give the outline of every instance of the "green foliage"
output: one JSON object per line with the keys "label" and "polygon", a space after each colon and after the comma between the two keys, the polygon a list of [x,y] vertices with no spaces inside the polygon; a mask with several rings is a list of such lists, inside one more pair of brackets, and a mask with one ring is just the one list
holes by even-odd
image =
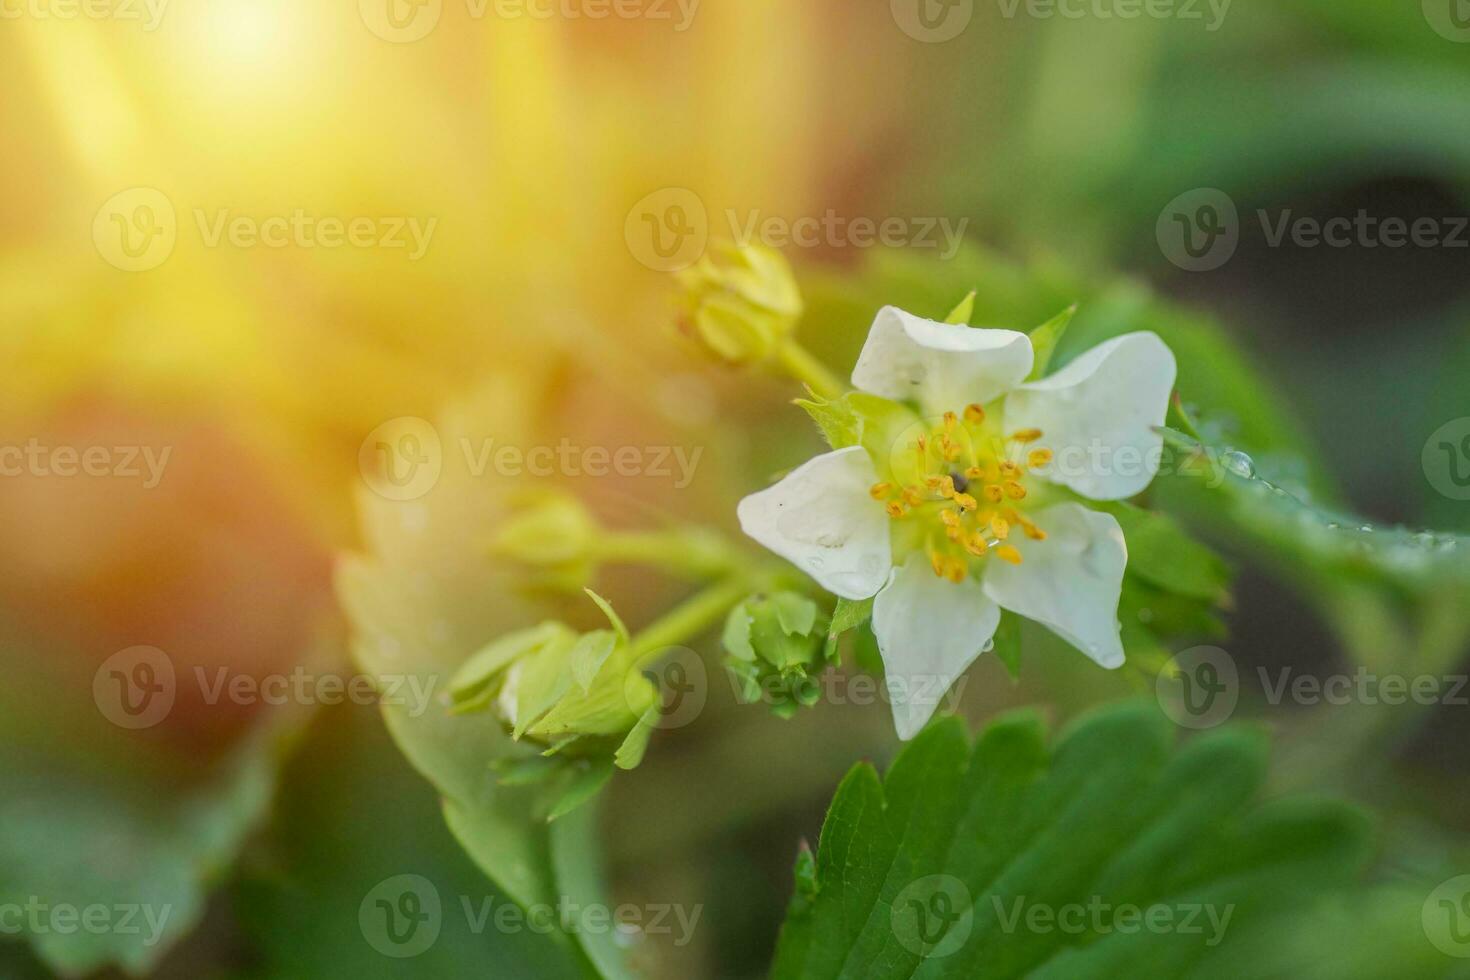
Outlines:
{"label": "green foliage", "polygon": [[[1421,941],[1417,909],[1428,889],[1375,917],[1382,934],[1301,934],[1355,887],[1372,849],[1366,817],[1344,804],[1298,798],[1257,802],[1265,775],[1266,740],[1251,729],[1222,729],[1172,748],[1172,728],[1152,707],[1130,703],[1104,708],[1076,722],[1050,747],[1039,718],[1024,712],[997,720],[971,745],[959,721],[935,723],[904,749],[883,779],[866,763],[852,769],[832,801],[813,867],[802,869],[772,974],[779,980],[857,976],[877,978],[1282,977],[1314,953],[1331,955],[1347,979],[1403,977],[1358,960],[1330,942],[1389,943],[1411,951],[1423,977],[1445,976],[1452,964]],[[1179,928],[1131,928],[1126,907],[1167,909]]]}
{"label": "green foliage", "polygon": [[[545,613],[530,601],[487,603],[484,597],[513,594],[508,573],[475,554],[475,541],[489,538],[483,506],[473,502],[483,488],[455,488],[436,497],[435,521],[422,530],[403,523],[391,502],[365,500],[364,522],[376,554],[345,558],[338,568],[337,591],[354,630],[354,657],[368,674],[406,674],[439,693],[464,669],[468,654],[482,647],[477,669],[491,674],[493,663],[514,655],[524,636],[491,654],[484,647],[487,638],[502,636]],[[494,892],[524,908],[556,904],[560,895],[583,904],[604,900],[600,895],[571,890],[556,869],[557,849],[570,843],[589,865],[581,877],[595,876],[598,859],[586,837],[590,807],[548,824],[545,817],[565,783],[517,777],[503,783],[500,768],[531,754],[514,744],[500,719],[488,711],[458,715],[434,702],[421,712],[402,704],[384,703],[383,718],[400,750],[441,796],[443,817],[454,837],[488,879]],[[535,940],[554,949],[546,955],[567,956],[608,977],[627,976],[626,969],[598,937],[555,930]]]}
{"label": "green foliage", "polygon": [[[407,976],[590,976],[569,945],[551,942],[528,929],[497,930],[493,916],[509,899],[476,868],[443,824],[435,792],[408,765],[388,737],[377,714],[367,708],[345,707],[325,712],[289,768],[273,822],[253,859],[246,861],[232,897],[246,927],[255,965],[245,976],[250,980],[315,980],[326,977],[384,980]],[[410,960],[391,958],[371,943],[383,944],[375,909],[361,906],[383,883],[406,874],[428,881],[440,898],[439,930],[433,944]],[[478,919],[488,904],[490,918]]]}

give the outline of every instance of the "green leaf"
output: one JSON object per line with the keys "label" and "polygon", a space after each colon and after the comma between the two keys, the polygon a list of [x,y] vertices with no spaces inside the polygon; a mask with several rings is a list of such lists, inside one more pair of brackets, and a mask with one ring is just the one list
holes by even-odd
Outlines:
{"label": "green leaf", "polygon": [[[408,765],[391,741],[375,709],[346,705],[325,710],[287,771],[281,797],[257,859],[244,861],[231,898],[249,942],[251,967],[241,974],[243,980],[314,980],[325,977],[385,980],[407,977],[511,976],[584,976],[587,972],[573,947],[528,930],[495,929],[493,915],[510,898],[488,881],[444,826],[435,791]],[[411,875],[420,889],[438,896],[440,913],[433,942],[411,959],[394,958],[382,915],[371,906],[377,897],[393,900],[396,881],[408,882]],[[489,909],[488,926],[477,928],[477,918]],[[576,813],[559,824],[578,820]]]}
{"label": "green leaf", "polygon": [[1034,380],[1045,376],[1052,357],[1056,349],[1078,309],[1078,305],[1074,304],[1039,327],[1030,332],[1030,337],[1035,357],[1032,371],[1026,380]]}
{"label": "green leaf", "polygon": [[[497,637],[546,617],[547,609],[524,597],[512,602],[486,600],[515,594],[511,571],[480,556],[478,543],[492,537],[496,507],[486,507],[484,481],[443,481],[434,491],[426,523],[405,524],[400,504],[366,495],[360,498],[366,539],[374,546],[371,556],[347,556],[338,564],[337,591],[354,633],[353,653],[361,669],[371,675],[398,675],[437,692],[460,670],[468,655]],[[562,895],[583,904],[606,901],[603,896],[569,892],[557,879],[552,864],[552,830],[579,817],[580,812],[550,825],[537,817],[545,786],[500,786],[490,765],[499,759],[524,757],[492,712],[456,716],[430,700],[426,711],[384,701],[383,716],[398,748],[442,797],[442,812],[449,829],[498,894],[523,907],[555,905]],[[537,940],[582,962],[593,954],[594,937],[555,929]],[[598,960],[603,976],[626,976],[625,970],[612,970]],[[440,430],[445,439],[455,435],[447,419]]]}
{"label": "green leaf", "polygon": [[1122,529],[1128,550],[1128,571],[1161,590],[1188,597],[1214,602],[1225,598],[1230,580],[1230,571],[1226,564],[1213,550],[1190,535],[1166,514],[1148,510],[1123,502],[1093,503],[1095,508],[1113,515]]}
{"label": "green leaf", "polygon": [[[1266,740],[1256,731],[1225,728],[1172,747],[1172,727],[1151,704],[1124,703],[1099,710],[1076,722],[1050,747],[1038,717],[1023,712],[996,721],[971,745],[960,722],[950,719],[934,724],[905,748],[883,779],[866,763],[854,768],[839,788],[822,829],[814,880],[801,888],[788,913],[773,974],[779,980],[849,977],[969,978],[1190,977],[1241,968],[1235,951],[1248,945],[1265,960],[1247,960],[1254,977],[1286,976],[1250,938],[1343,893],[1359,878],[1373,849],[1367,820],[1349,805],[1311,799],[1258,802],[1266,772]],[[1124,907],[1167,908],[1179,923],[1189,913],[1231,915],[1225,929],[1125,929]],[[1033,908],[1053,916],[1083,915],[1076,929],[1044,928]],[[1417,927],[1417,905],[1401,909]],[[1095,917],[1085,911],[1099,904],[1108,910]]]}
{"label": "green leaf", "polygon": [[[0,907],[38,910],[44,927],[34,932],[26,921],[8,920],[0,943],[25,942],[51,975],[91,976],[114,966],[131,975],[148,975],[203,919],[211,890],[224,880],[249,838],[269,820],[283,764],[312,716],[311,708],[293,704],[262,710],[223,744],[210,745],[208,729],[190,731],[190,720],[178,710],[154,729],[132,732],[116,727],[93,704],[85,675],[68,675],[69,666],[88,664],[77,652],[0,618],[0,662],[5,680],[0,686]],[[82,910],[101,905],[117,928],[46,928],[48,910],[64,906]],[[306,671],[326,672],[334,657],[330,645],[307,651],[300,663]],[[0,959],[0,974],[9,978],[8,965]],[[188,676],[180,666],[179,687]]]}

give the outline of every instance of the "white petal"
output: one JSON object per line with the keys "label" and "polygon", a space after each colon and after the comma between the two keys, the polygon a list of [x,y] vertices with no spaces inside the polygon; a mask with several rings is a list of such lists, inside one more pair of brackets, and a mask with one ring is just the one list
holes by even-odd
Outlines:
{"label": "white petal", "polygon": [[1017,566],[990,556],[984,575],[984,592],[1001,607],[1046,626],[1102,666],[1112,670],[1125,662],[1116,618],[1128,553],[1122,530],[1111,515],[1087,509],[1078,503],[1063,503],[1029,515],[1048,535],[1045,541],[1034,541],[1016,534],[1010,540],[1022,554],[1023,563]]}
{"label": "white petal", "polygon": [[901,740],[912,738],[930,718],[949,687],[983,651],[998,626],[1001,611],[985,594],[981,584],[972,578],[957,584],[936,576],[922,553],[911,556],[903,567],[894,570],[887,586],[877,596],[873,611],[873,627],[881,653],[890,690],[895,727]]}
{"label": "white petal", "polygon": [[1028,335],[1011,330],[981,329],[926,320],[890,306],[882,309],[876,317],[852,375],[852,384],[862,391],[896,400],[917,399],[927,413],[961,409],[969,403],[986,403],[1018,385],[1031,370],[1035,356]]}
{"label": "white petal", "polygon": [[869,492],[878,477],[864,449],[854,446],[817,456],[771,487],[742,499],[736,511],[743,531],[757,542],[801,568],[830,592],[851,600],[871,597],[884,585],[891,567],[890,519]]}
{"label": "white petal", "polygon": [[1144,490],[1156,474],[1162,449],[1162,436],[1153,430],[1164,423],[1177,372],[1173,353],[1155,333],[1137,332],[1113,338],[1089,350],[1050,377],[1018,387],[1006,400],[1006,429],[1040,428],[1044,437],[1036,445],[1052,450],[1054,462],[1037,471],[1038,475],[1065,486],[1086,497],[1099,500],[1126,499]]}

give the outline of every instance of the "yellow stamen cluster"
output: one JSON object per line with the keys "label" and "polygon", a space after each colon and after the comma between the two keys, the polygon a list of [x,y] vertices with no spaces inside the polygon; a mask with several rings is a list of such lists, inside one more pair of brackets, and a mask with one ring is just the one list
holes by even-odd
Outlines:
{"label": "yellow stamen cluster", "polygon": [[980,405],[969,405],[960,415],[949,411],[933,429],[916,437],[909,448],[917,462],[918,480],[906,486],[883,481],[870,489],[892,519],[936,521],[925,535],[927,553],[935,575],[957,583],[966,580],[972,560],[992,555],[1011,564],[1020,564],[1023,556],[1015,546],[1005,543],[1014,527],[1036,542],[1047,536],[1017,508],[1028,495],[1025,483],[1029,470],[1046,465],[1053,458],[1050,450],[1024,448],[1042,438],[1041,430],[1023,429],[1004,438],[986,431],[986,413]]}

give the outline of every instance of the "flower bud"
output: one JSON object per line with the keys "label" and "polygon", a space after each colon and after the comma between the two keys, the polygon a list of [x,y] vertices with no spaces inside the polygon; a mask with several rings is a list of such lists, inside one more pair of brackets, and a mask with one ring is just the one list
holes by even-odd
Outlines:
{"label": "flower bud", "polygon": [[743,699],[748,702],[767,701],[777,716],[790,717],[799,706],[809,706],[817,700],[819,688],[814,677],[826,666],[826,643],[827,621],[813,601],[795,593],[781,592],[770,595],[754,595],[733,609],[727,619],[723,638],[727,654],[726,665],[740,682]]}
{"label": "flower bud", "polygon": [[658,702],[657,689],[628,662],[630,638],[625,626],[603,599],[593,596],[612,622],[613,629],[579,633],[563,623],[549,622],[508,635],[488,645],[465,664],[450,683],[450,694],[457,714],[492,709],[516,740],[526,739],[547,747],[547,754],[565,753],[569,756],[615,758],[622,764],[636,747],[635,765],[649,734],[639,724]]}
{"label": "flower bud", "polygon": [[768,359],[793,330],[804,308],[791,267],[779,252],[764,245],[716,246],[717,257],[706,254],[700,261],[676,276],[684,290],[679,324],[682,332],[714,357],[737,365]]}
{"label": "flower bud", "polygon": [[596,521],[579,499],[572,495],[560,492],[542,492],[523,498],[500,528],[491,545],[492,554],[523,564],[534,572],[538,585],[565,591],[575,591],[585,587],[596,567],[594,549],[600,529]]}

